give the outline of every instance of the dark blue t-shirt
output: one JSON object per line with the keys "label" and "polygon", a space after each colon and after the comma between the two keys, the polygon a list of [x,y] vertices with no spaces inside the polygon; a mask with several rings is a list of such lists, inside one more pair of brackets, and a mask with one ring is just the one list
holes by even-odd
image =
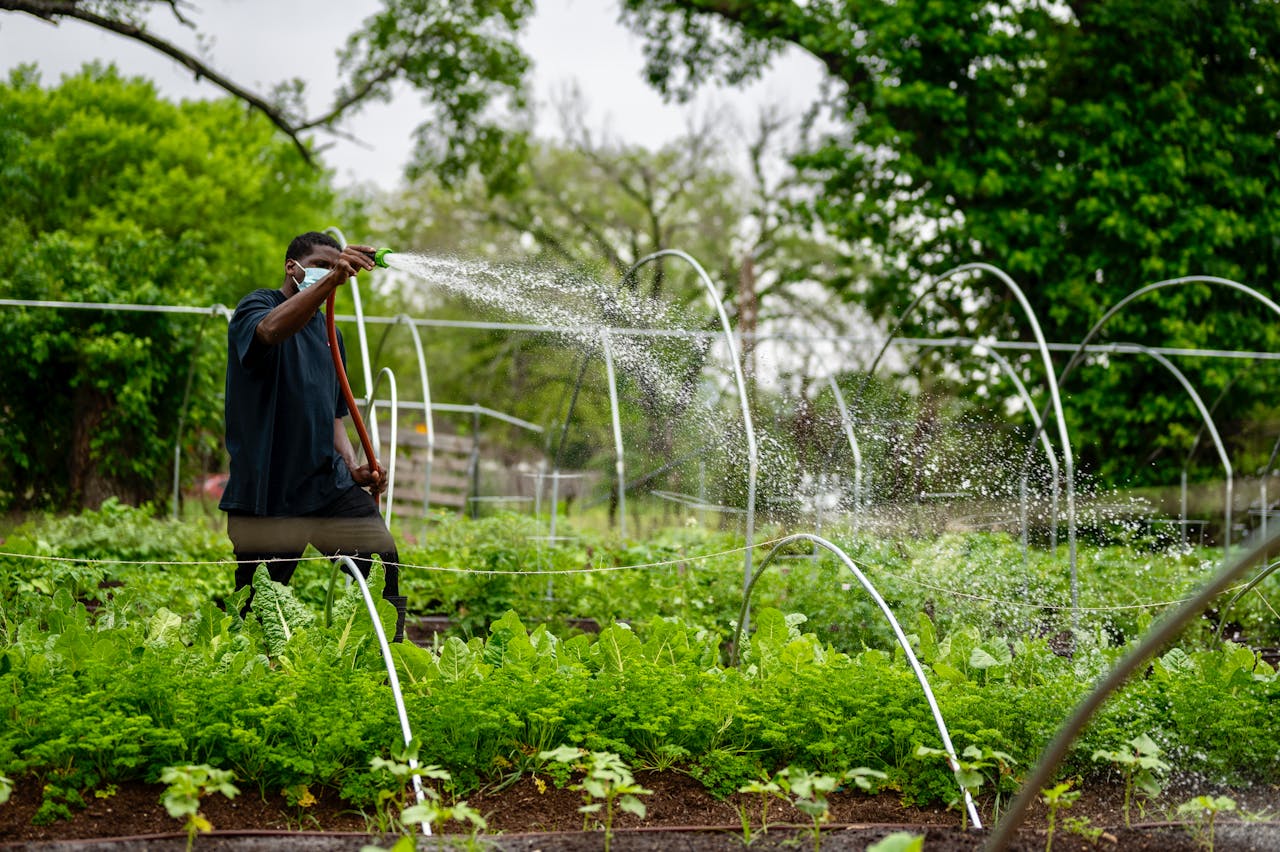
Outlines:
{"label": "dark blue t-shirt", "polygon": [[[348,415],[329,349],[325,321],[319,311],[301,331],[276,346],[263,345],[253,337],[260,321],[287,298],[280,290],[258,289],[242,298],[229,325],[225,399],[226,446],[230,455],[230,475],[219,506],[222,510],[262,516],[296,516],[319,509],[355,484],[347,465],[334,448],[334,419]],[[345,365],[345,350],[339,336],[339,348]]]}

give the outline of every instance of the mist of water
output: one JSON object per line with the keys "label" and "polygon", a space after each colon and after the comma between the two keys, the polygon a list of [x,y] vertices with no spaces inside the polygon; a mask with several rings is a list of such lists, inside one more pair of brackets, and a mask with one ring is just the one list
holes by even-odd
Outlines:
{"label": "mist of water", "polygon": [[645,298],[626,288],[567,274],[562,271],[422,254],[397,252],[386,255],[387,266],[408,273],[426,284],[462,298],[488,312],[555,329],[554,334],[573,346],[600,353],[603,329],[642,329],[651,333],[643,336],[624,333],[611,335],[610,346],[615,365],[644,384],[647,390],[674,405],[684,405],[691,390],[678,377],[678,362],[696,356],[695,345],[688,334],[688,317],[666,302]]}

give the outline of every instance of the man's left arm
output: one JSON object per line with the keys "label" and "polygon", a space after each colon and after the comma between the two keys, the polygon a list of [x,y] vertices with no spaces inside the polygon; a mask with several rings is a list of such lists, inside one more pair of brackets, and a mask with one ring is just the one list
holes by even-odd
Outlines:
{"label": "man's left arm", "polygon": [[337,417],[334,421],[334,446],[337,453],[346,463],[355,482],[359,485],[370,488],[374,494],[381,494],[386,490],[388,483],[383,470],[378,466],[358,465],[355,450],[350,440],[343,418]]}

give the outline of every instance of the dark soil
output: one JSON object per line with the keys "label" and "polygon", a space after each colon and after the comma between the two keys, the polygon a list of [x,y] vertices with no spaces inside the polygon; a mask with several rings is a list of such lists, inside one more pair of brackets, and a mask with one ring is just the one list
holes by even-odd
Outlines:
{"label": "dark soil", "polygon": [[[812,850],[808,818],[776,799],[769,804],[769,832],[760,833],[760,805],[757,797],[716,801],[699,783],[681,773],[640,773],[636,779],[654,793],[643,798],[648,812],[644,821],[624,812],[615,818],[612,848],[618,852],[715,852],[745,849],[738,803],[744,804],[752,822],[750,850]],[[30,824],[41,799],[35,779],[18,779],[12,799],[0,808],[0,845],[10,848],[57,850],[184,850],[186,842],[179,821],[169,817],[160,802],[161,786],[124,784],[108,796],[85,795],[86,807],[75,810],[71,819],[40,826]],[[290,807],[278,792],[263,798],[250,789],[232,801],[216,795],[205,801],[202,811],[216,830],[197,839],[195,849],[243,852],[262,849],[357,850],[371,842],[389,848],[395,838],[376,836],[376,824],[338,800],[323,798],[308,807]],[[467,801],[486,816],[485,847],[516,852],[574,852],[603,849],[603,831],[593,826],[584,833],[579,792],[555,788],[526,777],[503,791],[476,794]],[[981,850],[986,831],[961,831],[959,814],[945,809],[906,807],[892,795],[838,794],[831,799],[831,820],[821,833],[822,850],[859,850],[897,830],[925,835],[926,851]],[[1149,822],[1123,829],[1117,790],[1087,791],[1073,807],[1060,815],[1052,849],[1064,852],[1099,849],[1191,852],[1202,848],[1187,827]],[[1217,826],[1217,848],[1234,850],[1280,850],[1280,823],[1234,823]],[[1010,850],[1044,850],[1047,841],[1043,807],[1037,805]],[[1100,834],[1095,842],[1062,829],[1063,819],[1085,817]],[[436,829],[446,836],[419,843],[419,848],[436,848],[461,826],[451,824]],[[1255,811],[1271,802],[1241,803]]]}

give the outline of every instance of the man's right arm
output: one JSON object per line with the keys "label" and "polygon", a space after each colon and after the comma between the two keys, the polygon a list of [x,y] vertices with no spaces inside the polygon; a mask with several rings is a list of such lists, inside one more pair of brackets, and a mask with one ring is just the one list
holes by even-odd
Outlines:
{"label": "man's right arm", "polygon": [[291,337],[305,327],[331,293],[353,273],[345,263],[340,262],[332,271],[313,286],[287,299],[268,313],[257,325],[254,339],[263,346],[274,346]]}
{"label": "man's right arm", "polygon": [[255,331],[255,338],[261,345],[274,346],[294,335],[307,325],[332,292],[360,271],[374,268],[373,248],[365,246],[349,246],[342,251],[330,272],[310,288],[296,293],[275,308],[259,322]]}

